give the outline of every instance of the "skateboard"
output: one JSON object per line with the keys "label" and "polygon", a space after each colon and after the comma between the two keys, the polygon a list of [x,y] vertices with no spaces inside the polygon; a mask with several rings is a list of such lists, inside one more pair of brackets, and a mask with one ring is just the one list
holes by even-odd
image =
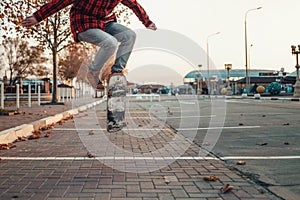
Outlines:
{"label": "skateboard", "polygon": [[107,96],[107,131],[110,132],[115,132],[121,130],[125,125],[126,127],[125,116],[125,103],[126,93],[127,81],[125,76],[121,73],[115,73],[110,75],[108,79]]}

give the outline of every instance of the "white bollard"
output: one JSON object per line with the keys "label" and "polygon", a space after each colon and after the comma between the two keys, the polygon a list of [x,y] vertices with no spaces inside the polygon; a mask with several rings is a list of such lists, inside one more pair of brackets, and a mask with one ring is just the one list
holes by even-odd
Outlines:
{"label": "white bollard", "polygon": [[20,107],[20,97],[19,94],[20,96],[19,91],[19,84],[16,84],[16,108],[19,109]]}
{"label": "white bollard", "polygon": [[4,83],[2,83],[1,86],[1,109],[4,109]]}
{"label": "white bollard", "polygon": [[31,107],[31,86],[29,83],[28,88],[28,107]]}
{"label": "white bollard", "polygon": [[41,94],[40,90],[41,88],[39,84],[38,89],[38,106],[42,105],[41,104]]}
{"label": "white bollard", "polygon": [[37,94],[37,82],[35,82],[35,94]]}

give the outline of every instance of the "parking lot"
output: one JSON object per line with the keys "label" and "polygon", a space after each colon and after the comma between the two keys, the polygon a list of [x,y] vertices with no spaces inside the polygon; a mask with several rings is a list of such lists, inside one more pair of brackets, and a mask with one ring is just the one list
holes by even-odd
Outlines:
{"label": "parking lot", "polygon": [[[207,149],[235,169],[240,171],[257,183],[263,186],[272,192],[285,199],[297,199],[300,194],[300,176],[298,172],[300,164],[300,128],[299,113],[300,103],[289,101],[274,101],[247,99],[234,99],[200,98],[197,105],[192,106],[190,110],[185,109],[184,105],[196,101],[193,99],[182,99],[184,98],[171,101],[160,102],[170,109],[167,121],[169,124],[180,132],[198,130],[194,142],[200,146]],[[200,122],[198,126],[192,123],[189,129],[181,126],[188,126],[188,121],[184,124],[180,123],[185,117],[190,122],[195,121]],[[246,165],[236,165],[237,161],[244,161]],[[200,113],[199,118],[197,113]]]}

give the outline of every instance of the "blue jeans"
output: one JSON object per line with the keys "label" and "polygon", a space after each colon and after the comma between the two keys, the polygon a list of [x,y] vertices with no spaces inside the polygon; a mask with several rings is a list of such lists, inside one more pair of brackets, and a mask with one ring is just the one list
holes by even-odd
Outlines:
{"label": "blue jeans", "polygon": [[118,23],[114,22],[108,22],[105,27],[105,31],[98,29],[89,29],[85,31],[78,34],[78,39],[81,41],[90,43],[100,47],[95,57],[93,63],[89,67],[89,71],[94,72],[100,72],[100,70],[112,55],[116,52],[116,59],[114,64],[112,67],[112,73],[117,72],[121,72],[123,68],[125,68],[128,60],[133,48],[136,37],[136,34],[130,29]]}

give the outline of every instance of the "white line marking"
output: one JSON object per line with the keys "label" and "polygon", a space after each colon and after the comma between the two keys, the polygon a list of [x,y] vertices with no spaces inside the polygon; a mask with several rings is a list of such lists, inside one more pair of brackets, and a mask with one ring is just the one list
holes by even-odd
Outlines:
{"label": "white line marking", "polygon": [[[89,131],[91,130],[98,131],[96,130],[101,131],[105,131],[108,129],[104,128],[96,128],[90,127],[92,128],[55,128],[52,130],[61,131]],[[142,131],[146,131],[163,130],[170,130],[165,128],[160,129],[156,128],[126,128],[126,127],[122,129],[127,130],[136,131],[134,130]],[[98,124],[97,126],[99,126]]]}
{"label": "white line marking", "polygon": [[225,100],[226,103],[238,103],[245,104],[249,104],[249,102],[242,101],[230,100]]}
{"label": "white line marking", "polygon": [[[216,117],[216,115],[209,115],[207,116],[179,116],[177,117],[173,116],[175,117],[165,116],[154,116],[157,117],[163,117],[169,119],[174,119],[181,118],[179,119],[192,118],[209,118]],[[151,116],[147,117],[129,117],[132,119],[151,119]],[[97,117],[97,119],[106,119],[106,117]]]}
{"label": "white line marking", "polygon": [[300,156],[226,156],[224,157],[220,157],[221,160],[272,160],[289,159],[300,159]]}
{"label": "white line marking", "polygon": [[58,160],[90,160],[94,159],[103,160],[220,160],[272,160],[293,159],[300,159],[300,156],[230,156],[217,158],[215,157],[201,157],[195,156],[175,157],[171,157],[173,156],[167,157],[132,157],[128,156],[120,157],[113,156],[109,156],[107,157],[97,157],[93,158],[83,157],[0,157],[3,160],[30,160],[37,161]]}
{"label": "white line marking", "polygon": [[216,117],[216,115],[210,115],[206,116],[185,116],[171,117],[166,117],[166,118],[170,119],[183,118],[181,119],[190,118],[209,118]]}
{"label": "white line marking", "polygon": [[90,160],[94,159],[103,160],[218,160],[217,158],[213,157],[119,157],[112,156],[108,157],[97,157],[93,158],[83,157],[1,157],[2,160],[29,160],[38,161],[57,160]]}
{"label": "white line marking", "polygon": [[[198,128],[180,128],[176,130],[180,131],[184,131],[199,130],[206,130],[223,129],[248,129],[259,128],[262,126],[238,126],[236,127],[216,127]],[[102,131],[107,129],[101,128],[96,128],[90,127],[92,128],[55,128],[52,130],[63,131],[85,131],[96,130],[100,130]],[[124,130],[130,130],[135,131],[133,130],[145,131],[162,130],[163,129],[158,128],[124,128]],[[166,128],[162,128],[165,130],[167,130]]]}
{"label": "white line marking", "polygon": [[235,127],[215,127],[199,128],[182,128],[176,129],[181,131],[190,130],[207,130],[222,129],[248,129],[259,128],[262,126],[239,126]]}

